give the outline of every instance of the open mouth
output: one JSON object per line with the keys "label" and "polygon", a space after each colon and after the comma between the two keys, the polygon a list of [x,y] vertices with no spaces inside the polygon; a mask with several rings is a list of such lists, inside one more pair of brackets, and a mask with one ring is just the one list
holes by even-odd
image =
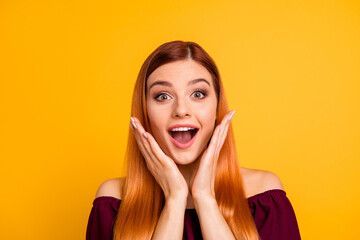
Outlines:
{"label": "open mouth", "polygon": [[179,147],[180,148],[187,148],[191,146],[195,139],[195,135],[196,136],[199,129],[190,127],[180,127],[176,128],[171,129],[173,130],[168,131],[171,137],[171,139],[175,146]]}

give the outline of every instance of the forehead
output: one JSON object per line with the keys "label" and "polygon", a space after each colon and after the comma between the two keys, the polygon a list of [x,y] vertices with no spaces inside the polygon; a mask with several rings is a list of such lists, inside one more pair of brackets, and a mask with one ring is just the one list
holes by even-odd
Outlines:
{"label": "forehead", "polygon": [[154,82],[158,80],[172,82],[170,83],[177,84],[186,83],[189,81],[199,78],[203,78],[207,80],[212,86],[211,75],[207,69],[200,64],[195,61],[191,60],[185,60],[181,61],[177,61],[168,63],[163,65],[159,67],[150,74],[147,81],[147,88]]}

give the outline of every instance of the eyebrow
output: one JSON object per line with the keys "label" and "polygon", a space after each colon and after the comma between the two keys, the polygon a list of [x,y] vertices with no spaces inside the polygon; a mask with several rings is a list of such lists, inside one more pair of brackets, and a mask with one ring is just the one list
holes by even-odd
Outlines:
{"label": "eyebrow", "polygon": [[[166,81],[160,80],[159,81],[155,81],[154,84],[153,82],[149,88],[149,91],[153,86],[158,85],[159,85],[171,87],[172,85],[171,83]],[[199,82],[204,82],[210,86],[210,83],[206,80],[202,78],[198,78],[198,79],[191,80],[187,85],[191,85],[195,84]]]}

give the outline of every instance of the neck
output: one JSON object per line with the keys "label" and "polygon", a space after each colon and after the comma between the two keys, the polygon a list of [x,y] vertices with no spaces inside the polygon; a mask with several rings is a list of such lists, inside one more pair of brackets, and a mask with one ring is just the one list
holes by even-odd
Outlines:
{"label": "neck", "polygon": [[[200,162],[200,157],[193,162],[185,165],[177,164],[177,166],[179,170],[183,176],[189,188],[190,179],[196,170]],[[186,208],[194,208],[193,200],[192,198],[190,188],[187,200],[187,204]]]}

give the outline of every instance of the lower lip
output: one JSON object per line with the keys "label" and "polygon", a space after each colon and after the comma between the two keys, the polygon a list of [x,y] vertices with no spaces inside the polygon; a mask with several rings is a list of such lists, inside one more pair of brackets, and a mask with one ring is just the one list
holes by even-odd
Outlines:
{"label": "lower lip", "polygon": [[171,140],[174,145],[179,148],[184,149],[191,147],[193,143],[194,142],[197,135],[199,131],[200,130],[198,130],[195,135],[189,142],[185,143],[181,143],[175,140],[171,135],[170,133],[170,136]]}

